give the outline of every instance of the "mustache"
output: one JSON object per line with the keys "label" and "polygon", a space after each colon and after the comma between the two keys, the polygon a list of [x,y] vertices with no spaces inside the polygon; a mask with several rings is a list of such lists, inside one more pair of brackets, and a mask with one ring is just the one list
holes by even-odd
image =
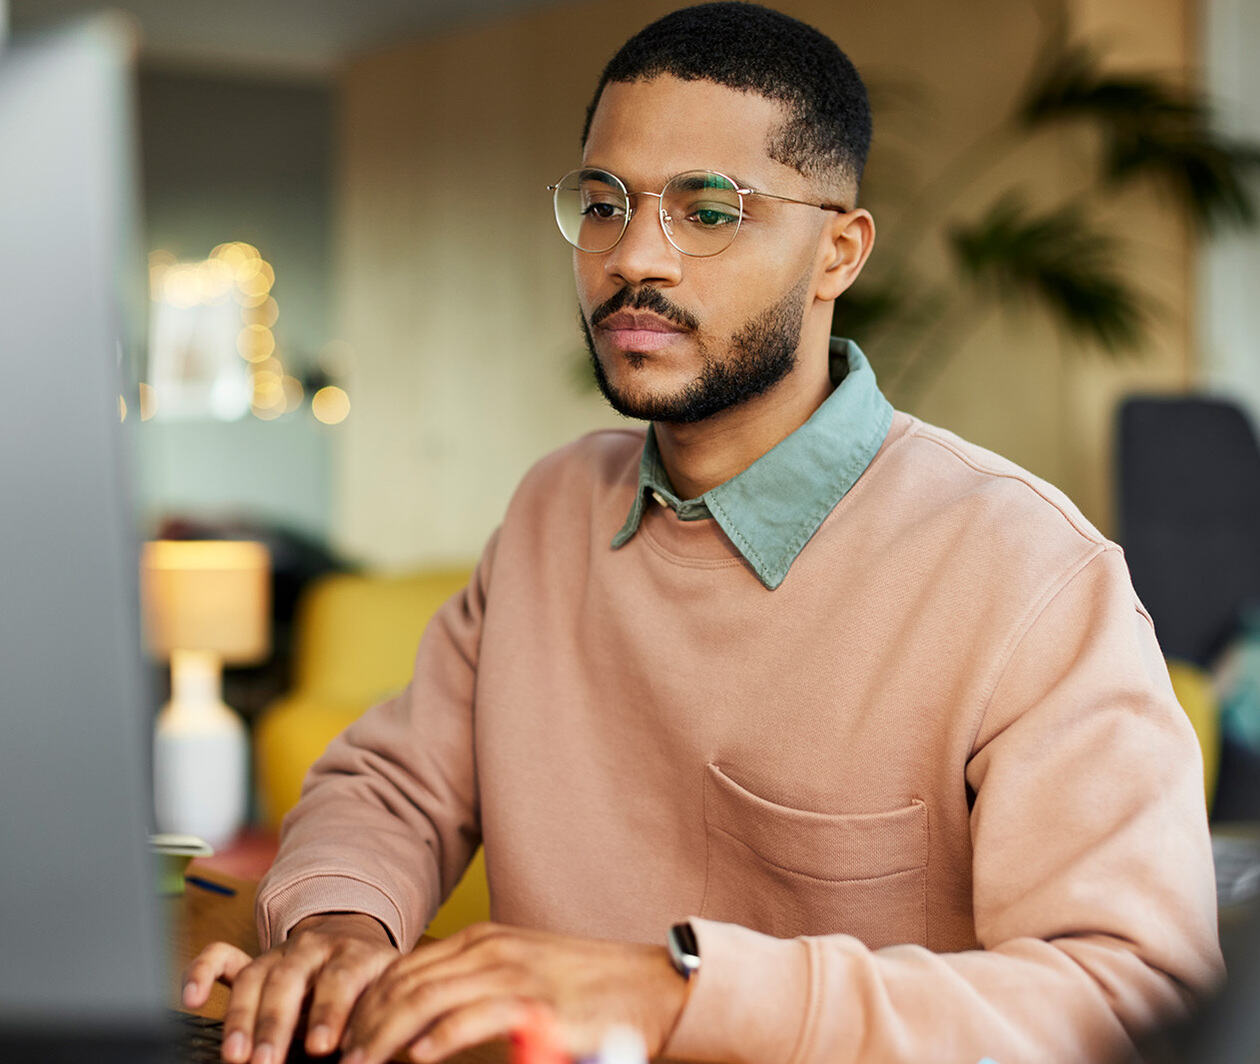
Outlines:
{"label": "mustache", "polygon": [[591,315],[591,324],[596,326],[613,314],[624,309],[650,311],[689,331],[698,329],[700,323],[696,317],[664,296],[660,290],[651,286],[643,286],[637,289],[621,288],[607,300],[595,308]]}

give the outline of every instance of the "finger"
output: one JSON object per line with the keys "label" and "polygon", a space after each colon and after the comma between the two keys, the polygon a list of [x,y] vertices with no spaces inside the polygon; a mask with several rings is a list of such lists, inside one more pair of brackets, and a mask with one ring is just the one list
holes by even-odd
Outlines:
{"label": "finger", "polygon": [[262,985],[254,1028],[252,1064],[281,1064],[285,1059],[301,1013],[302,1005],[322,966],[326,956],[311,950],[297,949],[274,965]]}
{"label": "finger", "polygon": [[244,967],[251,963],[252,957],[237,947],[223,942],[215,942],[203,949],[190,963],[183,973],[182,1001],[186,1007],[195,1008],[204,1005],[215,982],[221,979],[230,985]]}
{"label": "finger", "polygon": [[312,996],[306,1043],[307,1052],[319,1055],[331,1052],[338,1044],[343,1036],[350,1013],[363,991],[389,967],[390,954],[374,952],[366,956],[355,951],[333,956],[317,977]]}
{"label": "finger", "polygon": [[439,1061],[465,1049],[496,1039],[504,1039],[527,1022],[532,1010],[538,1006],[521,997],[492,997],[473,1002],[440,1018],[426,1034],[412,1044],[409,1050],[409,1057],[420,1064]]}
{"label": "finger", "polygon": [[232,992],[224,1019],[223,1059],[231,1064],[242,1064],[249,1059],[253,1041],[253,1034],[260,993],[268,972],[279,959],[279,953],[269,952],[261,956],[238,973],[232,985]]}
{"label": "finger", "polygon": [[[419,978],[395,990],[365,1016],[356,1010],[349,1047],[353,1064],[381,1064],[420,1035],[447,1013],[465,1008],[475,1002],[491,998],[525,998],[532,987],[532,977],[522,969],[498,967],[471,972],[439,981]],[[361,1050],[362,1057],[356,1062],[353,1053]]]}
{"label": "finger", "polygon": [[471,974],[508,967],[507,949],[490,951],[488,946],[475,942],[461,952],[444,951],[445,957],[423,964],[418,954],[414,952],[394,961],[363,994],[354,1009],[343,1047],[363,1044],[381,1021],[381,1017],[402,1007],[401,1003],[409,1000],[416,1001],[426,993],[424,989],[427,985],[438,986]]}

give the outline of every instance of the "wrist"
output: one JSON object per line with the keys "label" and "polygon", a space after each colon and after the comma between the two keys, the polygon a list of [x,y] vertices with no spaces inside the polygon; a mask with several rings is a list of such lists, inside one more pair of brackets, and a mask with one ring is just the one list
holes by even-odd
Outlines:
{"label": "wrist", "polygon": [[668,947],[654,947],[662,975],[658,984],[662,991],[658,999],[660,1006],[660,1043],[657,1051],[663,1055],[681,1020],[695,982],[687,979],[676,969]]}
{"label": "wrist", "polygon": [[312,914],[301,919],[291,928],[288,937],[292,937],[300,932],[317,930],[326,934],[345,934],[376,939],[391,947],[396,945],[390,932],[380,920],[368,914],[357,912],[328,912]]}

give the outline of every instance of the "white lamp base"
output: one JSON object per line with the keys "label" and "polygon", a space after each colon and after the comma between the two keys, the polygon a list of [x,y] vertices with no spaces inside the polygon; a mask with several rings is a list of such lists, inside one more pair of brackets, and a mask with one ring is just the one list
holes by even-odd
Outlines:
{"label": "white lamp base", "polygon": [[177,651],[172,654],[172,699],[159,712],[154,737],[154,791],[156,824],[159,832],[193,834],[217,848],[231,841],[245,821],[248,776],[248,739],[242,719],[220,699],[220,664],[213,654],[191,651]]}

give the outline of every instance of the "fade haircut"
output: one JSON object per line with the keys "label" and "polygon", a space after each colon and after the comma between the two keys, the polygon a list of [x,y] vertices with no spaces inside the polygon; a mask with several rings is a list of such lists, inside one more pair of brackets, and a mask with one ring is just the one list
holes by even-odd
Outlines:
{"label": "fade haircut", "polygon": [[871,117],[865,86],[851,62],[831,39],[807,24],[761,5],[739,2],[713,2],[685,8],[662,17],[628,39],[605,67],[586,113],[581,142],[585,146],[594,113],[606,84],[647,80],[664,74],[684,80],[707,80],[736,90],[753,92],[786,105],[787,121],[772,135],[766,149],[770,157],[810,177],[841,176],[851,182],[855,192],[860,182],[871,137]]}

